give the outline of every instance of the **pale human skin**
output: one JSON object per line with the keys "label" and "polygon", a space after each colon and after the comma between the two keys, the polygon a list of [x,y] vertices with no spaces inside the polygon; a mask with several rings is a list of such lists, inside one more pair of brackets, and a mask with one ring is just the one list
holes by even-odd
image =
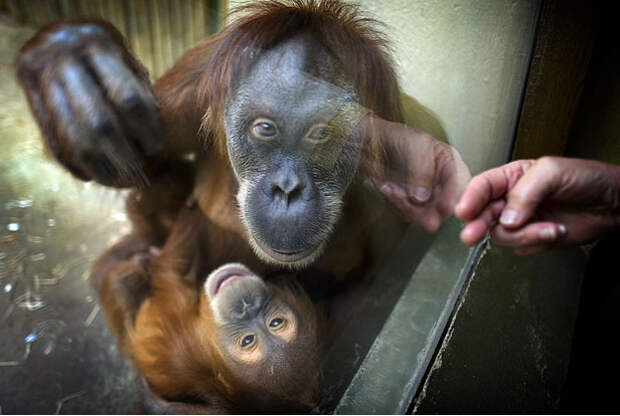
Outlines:
{"label": "pale human skin", "polygon": [[492,243],[514,248],[515,253],[524,255],[542,252],[558,246],[577,245],[591,242],[607,231],[620,228],[620,166],[613,165],[591,160],[557,157],[544,157],[534,160],[519,160],[485,171],[472,179],[456,207],[455,215],[466,223],[460,236],[464,244],[473,245],[481,241],[489,231]]}

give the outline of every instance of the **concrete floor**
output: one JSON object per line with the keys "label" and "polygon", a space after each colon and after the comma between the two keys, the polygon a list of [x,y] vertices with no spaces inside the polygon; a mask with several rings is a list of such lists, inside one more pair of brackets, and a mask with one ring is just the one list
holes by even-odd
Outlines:
{"label": "concrete floor", "polygon": [[138,398],[135,374],[128,362],[118,356],[114,339],[107,329],[104,317],[87,280],[90,263],[104,248],[128,231],[128,223],[124,214],[122,193],[77,181],[43,154],[38,130],[28,110],[25,98],[16,84],[13,65],[16,52],[33,31],[16,25],[0,17],[0,201],[0,413],[130,413],[136,409]]}

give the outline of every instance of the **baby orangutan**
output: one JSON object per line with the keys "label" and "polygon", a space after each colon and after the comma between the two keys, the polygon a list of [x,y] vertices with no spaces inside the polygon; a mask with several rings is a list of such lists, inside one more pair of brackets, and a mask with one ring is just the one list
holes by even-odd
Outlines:
{"label": "baby orangutan", "polygon": [[135,366],[145,379],[147,411],[163,413],[193,413],[309,411],[317,405],[319,368],[318,351],[318,323],[316,309],[303,289],[291,275],[280,275],[266,281],[240,263],[228,263],[211,272],[205,280],[201,279],[199,244],[196,240],[197,230],[186,211],[181,216],[161,253],[156,255],[137,254],[112,266],[98,286],[109,325],[117,337],[121,350],[130,357]]}

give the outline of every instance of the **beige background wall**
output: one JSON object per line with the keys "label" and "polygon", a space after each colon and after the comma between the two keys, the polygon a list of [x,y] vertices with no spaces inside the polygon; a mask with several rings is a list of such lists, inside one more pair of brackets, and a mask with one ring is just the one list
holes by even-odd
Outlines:
{"label": "beige background wall", "polygon": [[402,89],[434,112],[446,131],[450,142],[459,150],[472,171],[476,172],[501,163],[508,157],[512,136],[518,117],[520,100],[528,67],[540,1],[508,0],[477,0],[473,1],[447,0],[362,0],[361,5],[386,24],[394,45]]}

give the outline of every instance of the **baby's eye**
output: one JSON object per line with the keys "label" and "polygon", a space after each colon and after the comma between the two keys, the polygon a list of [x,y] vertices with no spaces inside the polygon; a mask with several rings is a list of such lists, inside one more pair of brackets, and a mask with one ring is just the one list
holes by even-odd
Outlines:
{"label": "baby's eye", "polygon": [[271,320],[269,324],[269,327],[273,328],[277,328],[281,326],[283,324],[284,320],[285,319],[280,318],[276,318],[272,320]]}
{"label": "baby's eye", "polygon": [[253,344],[255,339],[255,336],[252,334],[248,335],[246,335],[241,341],[241,347],[245,348]]}

